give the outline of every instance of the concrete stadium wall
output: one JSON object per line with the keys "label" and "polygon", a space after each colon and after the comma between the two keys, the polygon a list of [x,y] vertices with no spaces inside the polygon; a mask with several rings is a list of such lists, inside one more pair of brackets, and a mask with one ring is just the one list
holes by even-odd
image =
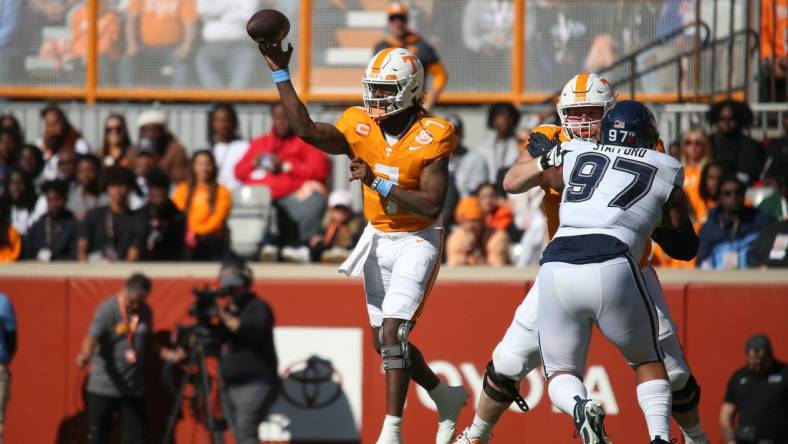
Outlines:
{"label": "concrete stadium wall", "polygon": [[[281,374],[285,375],[285,394],[274,407],[272,419],[260,429],[267,442],[374,442],[384,413],[384,381],[379,357],[372,351],[361,282],[357,279],[337,279],[333,267],[271,267],[258,265],[255,289],[269,300],[275,310]],[[187,308],[193,301],[190,290],[214,279],[216,265],[137,265],[80,267],[16,264],[0,268],[0,290],[10,296],[19,319],[19,352],[12,365],[12,397],[6,423],[7,442],[80,442],[85,432],[81,389],[86,376],[73,362],[96,305],[122,285],[122,277],[135,268],[156,276],[151,298],[156,336],[164,339],[177,324],[188,322]],[[702,417],[713,442],[719,440],[717,417],[728,376],[744,363],[743,344],[749,335],[761,331],[771,336],[777,357],[788,357],[788,278],[781,273],[662,273],[666,294],[689,361],[703,388]],[[447,269],[439,279],[411,340],[419,345],[433,369],[452,384],[464,384],[469,392],[478,397],[484,368],[492,350],[510,322],[512,314],[529,287],[534,270],[496,269]],[[610,344],[595,332],[585,380],[593,395],[604,402],[609,415],[606,427],[614,441],[634,442],[645,437],[645,426],[634,393],[632,372]],[[533,410],[526,414],[507,413],[496,430],[496,442],[573,443],[571,419],[551,408],[542,376],[534,371],[521,388]],[[436,426],[434,408],[423,391],[411,388],[403,424],[407,442],[430,442]],[[170,400],[160,385],[161,362],[152,361],[149,373],[149,418],[151,442],[158,442]],[[179,424],[177,442],[209,442],[189,410]],[[460,423],[467,426],[474,412],[475,401],[462,412]]]}

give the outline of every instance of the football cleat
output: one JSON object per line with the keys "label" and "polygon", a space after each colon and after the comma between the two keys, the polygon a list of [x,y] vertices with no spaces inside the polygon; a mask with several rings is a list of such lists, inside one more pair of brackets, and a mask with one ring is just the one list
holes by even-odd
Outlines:
{"label": "football cleat", "polygon": [[675,439],[670,441],[663,440],[659,435],[657,435],[654,440],[651,441],[650,444],[672,444],[676,442],[676,440]]}
{"label": "football cleat", "polygon": [[584,444],[612,444],[606,435],[603,424],[605,415],[604,411],[601,405],[598,401],[587,399],[582,399],[578,396],[575,396],[576,403],[573,414],[576,431],[576,435],[580,436]]}
{"label": "football cleat", "polygon": [[468,436],[470,428],[466,428],[456,439],[452,444],[487,444],[489,441],[483,441],[479,438],[471,438]]}

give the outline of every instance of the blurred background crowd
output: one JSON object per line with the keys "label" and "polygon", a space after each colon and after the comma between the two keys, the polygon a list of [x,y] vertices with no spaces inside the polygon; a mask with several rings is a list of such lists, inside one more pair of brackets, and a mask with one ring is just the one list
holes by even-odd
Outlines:
{"label": "blurred background crowd", "polygon": [[[46,104],[40,111],[42,134],[27,134],[13,114],[0,115],[0,215],[0,258],[6,261],[27,260],[131,261],[221,260],[232,254],[265,261],[338,262],[345,258],[365,226],[352,192],[332,177],[334,170],[328,157],[293,134],[280,105],[270,105],[272,126],[266,134],[241,135],[237,113],[232,104],[218,103],[206,115],[205,145],[186,148],[168,125],[167,115],[155,107],[140,113],[135,122],[128,122],[122,114],[110,114],[104,121],[103,136],[98,146],[90,146],[60,107]],[[669,153],[682,161],[686,176],[684,188],[690,199],[692,217],[701,239],[700,256],[693,262],[673,261],[657,249],[652,259],[655,265],[722,269],[786,265],[785,244],[788,234],[788,138],[783,133],[788,125],[788,112],[782,115],[783,136],[758,141],[747,135],[754,116],[746,103],[724,100],[709,108],[707,125],[689,127],[676,141],[666,141]],[[471,147],[462,139],[467,128],[459,114],[445,116],[456,126],[459,144],[450,162],[451,185],[442,218],[449,234],[445,255],[448,265],[535,265],[546,242],[546,223],[540,206],[543,192],[540,188],[521,195],[506,195],[502,189],[502,175],[517,159],[529,133],[516,106],[502,101],[488,107],[484,143]]]}
{"label": "blurred background crowd", "polygon": [[[666,148],[684,164],[693,220],[701,238],[701,252],[694,262],[673,261],[656,247],[652,260],[656,266],[724,269],[788,265],[786,181],[788,107],[786,100],[788,0],[661,0],[625,1],[491,0],[443,1],[335,0],[316,2],[297,0],[0,0],[0,95],[9,99],[0,103],[0,259],[54,261],[220,260],[232,254],[261,261],[338,262],[347,257],[364,226],[358,188],[347,183],[347,159],[330,158],[293,135],[280,106],[243,103],[276,98],[257,50],[245,32],[245,22],[259,8],[275,8],[290,16],[294,79],[316,117],[331,122],[345,105],[360,103],[361,71],[374,51],[389,46],[409,47],[422,62],[428,77],[425,107],[455,124],[459,143],[450,163],[451,185],[442,218],[449,234],[443,259],[450,265],[527,266],[538,262],[547,237],[540,189],[512,197],[502,191],[502,174],[516,161],[532,129],[543,123],[558,123],[551,100],[555,91],[580,70],[598,71],[620,92],[660,106],[659,125]],[[151,100],[198,101],[201,105],[149,105]],[[677,119],[664,118],[676,106],[692,112]],[[78,99],[70,103],[49,103],[52,97]]]}

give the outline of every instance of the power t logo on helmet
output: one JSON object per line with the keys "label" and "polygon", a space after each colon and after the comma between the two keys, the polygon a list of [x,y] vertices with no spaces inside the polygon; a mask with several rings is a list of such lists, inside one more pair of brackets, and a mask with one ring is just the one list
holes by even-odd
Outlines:
{"label": "power t logo on helmet", "polygon": [[594,142],[598,134],[600,122],[603,116],[616,100],[615,94],[608,81],[594,73],[583,72],[572,78],[564,87],[559,98],[557,109],[562,126],[567,137],[571,139],[581,139]]}
{"label": "power t logo on helmet", "polygon": [[379,52],[372,58],[367,67],[362,82],[364,87],[363,96],[364,106],[370,117],[377,119],[395,114],[414,105],[419,105],[422,96],[424,73],[423,67],[413,53],[403,48],[387,48]]}

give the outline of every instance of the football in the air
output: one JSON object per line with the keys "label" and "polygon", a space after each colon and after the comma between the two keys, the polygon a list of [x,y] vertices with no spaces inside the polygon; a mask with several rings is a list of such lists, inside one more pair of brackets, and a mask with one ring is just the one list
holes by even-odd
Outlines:
{"label": "football in the air", "polygon": [[247,23],[246,28],[248,35],[254,40],[259,43],[268,42],[278,42],[285,38],[289,32],[290,28],[290,23],[287,17],[279,11],[272,9],[264,9],[253,14]]}

